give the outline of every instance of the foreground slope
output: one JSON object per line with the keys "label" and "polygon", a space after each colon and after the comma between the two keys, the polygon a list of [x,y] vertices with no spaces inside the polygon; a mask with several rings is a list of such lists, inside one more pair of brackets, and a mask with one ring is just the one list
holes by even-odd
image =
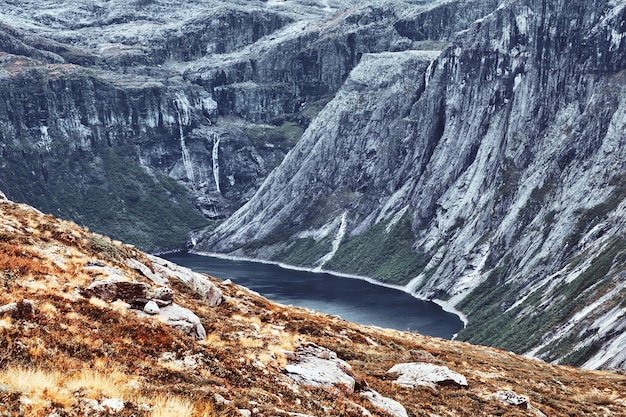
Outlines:
{"label": "foreground slope", "polygon": [[422,297],[443,299],[469,315],[469,326],[459,335],[466,340],[490,344],[559,362],[594,367],[626,366],[624,243],[626,157],[625,132],[626,6],[623,2],[544,1],[508,1],[458,35],[438,57],[420,51],[367,55],[356,67],[340,91],[307,130],[302,139],[249,202],[198,245],[198,250],[227,252],[361,274],[400,284]]}
{"label": "foreground slope", "polygon": [[[499,350],[401,332],[357,325],[338,318],[273,303],[243,287],[193,272],[35,210],[2,198],[0,202],[0,278],[4,290],[0,293],[0,414],[14,416],[88,415],[153,416],[404,416],[549,415],[626,416],[626,375],[555,366]],[[402,363],[401,367],[431,370],[423,376],[405,377],[404,385],[393,382],[399,375],[388,370]],[[428,382],[437,371],[441,379]]]}

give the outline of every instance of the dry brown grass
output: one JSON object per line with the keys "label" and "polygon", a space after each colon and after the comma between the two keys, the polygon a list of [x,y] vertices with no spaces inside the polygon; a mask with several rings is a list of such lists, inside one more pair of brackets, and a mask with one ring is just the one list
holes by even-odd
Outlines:
{"label": "dry brown grass", "polygon": [[[531,404],[549,416],[625,416],[626,376],[554,366],[498,350],[424,337],[417,334],[361,326],[333,317],[277,305],[235,285],[220,286],[228,299],[218,307],[209,307],[183,286],[172,282],[178,304],[196,311],[208,333],[207,339],[199,343],[156,321],[141,319],[124,303],[81,298],[75,291],[99,277],[83,266],[95,259],[122,272],[130,279],[148,282],[141,274],[125,265],[125,258],[134,257],[150,267],[150,260],[135,249],[93,234],[68,222],[41,215],[21,205],[1,203],[0,214],[0,305],[28,298],[36,300],[34,317],[24,318],[0,317],[0,385],[5,385],[7,393],[0,392],[0,415],[15,415],[22,408],[32,417],[48,416],[57,408],[71,415],[86,415],[81,399],[121,398],[129,404],[120,412],[120,416],[177,416],[206,417],[239,415],[237,408],[259,409],[259,415],[288,416],[287,412],[311,415],[360,416],[359,405],[374,410],[361,396],[334,388],[294,387],[282,373],[287,361],[285,351],[293,351],[307,341],[330,349],[350,363],[357,378],[382,394],[401,402],[412,416],[535,415],[529,410],[513,409],[490,399],[493,393],[507,388],[530,398]],[[450,387],[411,389],[393,385],[386,371],[396,363],[420,360],[445,365],[467,377],[468,389]],[[193,366],[184,366],[184,358],[197,358]],[[164,356],[176,359],[171,361],[158,360]],[[31,403],[24,405],[19,398],[26,398]]]}

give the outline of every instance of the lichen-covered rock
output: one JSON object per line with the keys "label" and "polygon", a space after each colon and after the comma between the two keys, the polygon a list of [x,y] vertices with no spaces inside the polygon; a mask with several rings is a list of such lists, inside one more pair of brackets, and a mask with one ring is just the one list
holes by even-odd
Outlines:
{"label": "lichen-covered rock", "polygon": [[206,332],[199,318],[190,310],[179,306],[173,303],[172,305],[161,308],[159,314],[158,318],[168,325],[176,328],[182,332],[198,340],[204,340],[206,337]]}
{"label": "lichen-covered rock", "polygon": [[390,398],[383,396],[377,392],[373,390],[366,390],[360,393],[360,395],[366,398],[375,406],[383,410],[393,416],[398,417],[408,417],[408,414],[404,406],[400,403]]}
{"label": "lichen-covered rock", "polygon": [[285,371],[287,376],[299,384],[317,386],[333,386],[342,385],[352,392],[355,388],[355,380],[350,365],[346,362],[338,358],[336,353],[328,349],[313,344],[309,344],[288,355],[289,362],[285,367]]}
{"label": "lichen-covered rock", "polygon": [[465,376],[451,370],[447,367],[428,363],[404,363],[394,365],[387,373],[400,374],[395,382],[404,386],[414,388],[420,386],[425,386],[434,388],[438,385],[454,385],[464,387],[468,385]]}

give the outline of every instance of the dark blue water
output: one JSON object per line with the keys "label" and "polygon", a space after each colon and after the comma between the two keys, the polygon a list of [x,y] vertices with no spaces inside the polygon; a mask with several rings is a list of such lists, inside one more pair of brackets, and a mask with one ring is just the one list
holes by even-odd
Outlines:
{"label": "dark blue water", "polygon": [[326,273],[317,273],[287,269],[271,264],[202,256],[185,253],[165,254],[166,259],[200,272],[224,279],[230,279],[236,283],[251,289],[276,302],[309,308],[321,312],[340,316],[344,319],[362,324],[404,330],[416,331],[421,334],[451,339],[464,325],[456,315],[444,311],[435,303],[419,300],[402,291],[375,285],[363,280],[340,277]]}

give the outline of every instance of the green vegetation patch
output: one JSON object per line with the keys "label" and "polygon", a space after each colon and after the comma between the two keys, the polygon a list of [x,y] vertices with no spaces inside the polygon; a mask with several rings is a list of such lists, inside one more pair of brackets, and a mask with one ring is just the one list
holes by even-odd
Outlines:
{"label": "green vegetation patch", "polygon": [[386,232],[389,222],[380,222],[372,227],[366,232],[342,243],[334,257],[326,265],[326,269],[369,276],[385,282],[397,284],[405,284],[423,271],[429,260],[425,254],[417,252],[412,248],[415,238],[412,232],[409,215],[405,215]]}
{"label": "green vegetation patch", "polygon": [[[171,178],[161,173],[149,174],[133,159],[134,147],[121,148],[104,148],[99,155],[50,156],[42,163],[37,155],[32,155],[29,162],[9,160],[10,168],[5,171],[0,183],[11,198],[31,204],[41,210],[75,222],[99,233],[136,246],[145,251],[163,251],[183,248],[186,244],[189,231],[204,227],[208,222],[191,203],[186,188]],[[51,173],[42,176],[42,169]]]}
{"label": "green vegetation patch", "polygon": [[[552,295],[553,303],[544,310],[532,309],[542,302],[541,291],[536,292],[521,305],[506,312],[507,307],[521,290],[516,285],[503,281],[506,274],[506,259],[501,267],[494,270],[485,281],[472,291],[458,306],[469,317],[469,323],[458,335],[459,339],[477,344],[486,344],[519,353],[523,353],[540,344],[542,336],[566,320],[576,311],[592,302],[595,292],[589,289],[600,290],[617,258],[624,250],[625,239],[616,237],[607,246],[603,253],[593,260],[590,266],[570,283],[562,283]],[[564,339],[550,345],[545,349],[553,352],[567,352],[577,341]],[[567,359],[577,363],[583,362],[593,354],[593,349],[579,352]]]}
{"label": "green vegetation patch", "polygon": [[299,239],[292,244],[278,259],[288,264],[300,266],[312,266],[317,261],[332,250],[332,236],[327,236],[327,237],[318,241],[312,238]]}

